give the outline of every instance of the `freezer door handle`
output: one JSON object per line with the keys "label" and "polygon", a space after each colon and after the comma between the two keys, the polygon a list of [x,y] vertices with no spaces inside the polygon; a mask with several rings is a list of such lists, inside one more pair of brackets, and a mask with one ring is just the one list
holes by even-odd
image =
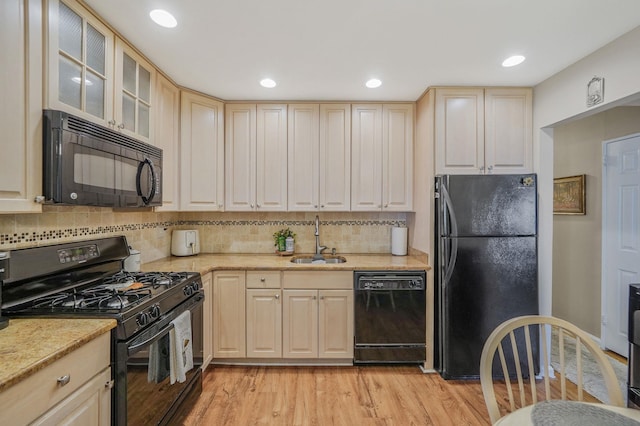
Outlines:
{"label": "freezer door handle", "polygon": [[457,259],[457,250],[458,246],[457,235],[458,234],[456,217],[450,197],[445,185],[441,185],[441,191],[444,202],[442,205],[442,223],[446,223],[447,217],[449,220],[451,230],[450,235],[453,238],[441,239],[441,244],[443,244],[442,251],[444,255],[444,263],[445,269],[443,275],[442,287],[446,288],[454,269],[455,263]]}

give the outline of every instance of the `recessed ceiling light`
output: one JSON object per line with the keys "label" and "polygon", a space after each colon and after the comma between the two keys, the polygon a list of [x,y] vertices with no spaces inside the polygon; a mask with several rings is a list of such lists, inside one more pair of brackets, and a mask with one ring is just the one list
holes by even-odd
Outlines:
{"label": "recessed ceiling light", "polygon": [[374,78],[372,78],[365,83],[366,87],[371,88],[375,88],[380,87],[382,83],[381,80]]}
{"label": "recessed ceiling light", "polygon": [[165,10],[159,9],[154,9],[149,14],[152,20],[157,24],[163,27],[169,28],[173,28],[177,26],[177,21],[173,15]]}
{"label": "recessed ceiling light", "polygon": [[266,88],[272,88],[276,86],[276,82],[273,80],[269,78],[266,78],[260,81],[260,85]]}
{"label": "recessed ceiling light", "polygon": [[505,67],[510,67],[518,65],[522,63],[525,59],[525,57],[521,55],[515,55],[506,59],[502,62],[502,66]]}

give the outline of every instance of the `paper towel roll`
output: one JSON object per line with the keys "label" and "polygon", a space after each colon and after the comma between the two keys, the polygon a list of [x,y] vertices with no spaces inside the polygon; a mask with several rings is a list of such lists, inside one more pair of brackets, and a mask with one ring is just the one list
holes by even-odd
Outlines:
{"label": "paper towel roll", "polygon": [[405,227],[393,227],[391,234],[391,253],[394,255],[400,255],[402,256],[407,255],[407,243],[408,229]]}

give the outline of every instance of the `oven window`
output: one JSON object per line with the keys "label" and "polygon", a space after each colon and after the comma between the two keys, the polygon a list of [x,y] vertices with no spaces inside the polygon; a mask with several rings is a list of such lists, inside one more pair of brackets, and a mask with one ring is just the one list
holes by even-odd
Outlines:
{"label": "oven window", "polygon": [[127,363],[127,423],[131,425],[158,424],[166,413],[166,409],[171,406],[178,398],[192,378],[196,371],[196,366],[187,373],[187,380],[183,383],[177,382],[170,384],[169,355],[169,333],[156,342],[156,348],[151,356],[152,360],[157,357],[152,367],[149,361],[150,350],[141,351],[130,357]]}

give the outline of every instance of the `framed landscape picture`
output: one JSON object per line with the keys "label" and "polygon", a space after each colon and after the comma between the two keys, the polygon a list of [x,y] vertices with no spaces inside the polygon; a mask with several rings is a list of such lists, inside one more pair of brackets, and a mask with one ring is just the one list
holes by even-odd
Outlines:
{"label": "framed landscape picture", "polygon": [[581,175],[558,178],[554,178],[553,205],[553,210],[554,214],[582,215],[586,214],[585,180],[586,175]]}

